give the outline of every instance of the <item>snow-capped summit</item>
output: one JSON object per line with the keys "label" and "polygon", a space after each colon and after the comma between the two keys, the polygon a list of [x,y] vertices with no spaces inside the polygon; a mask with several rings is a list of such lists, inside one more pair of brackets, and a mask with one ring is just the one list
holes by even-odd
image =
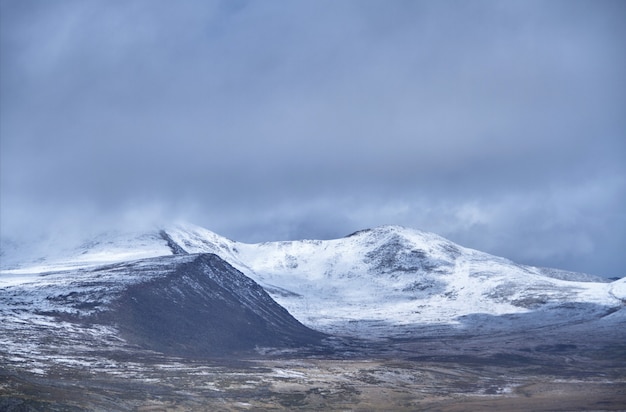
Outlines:
{"label": "snow-capped summit", "polygon": [[[566,303],[613,307],[619,303],[609,294],[609,283],[572,281],[554,278],[554,271],[547,277],[544,269],[519,265],[505,259],[462,247],[434,234],[395,226],[385,226],[364,231],[339,239],[323,241],[310,240],[285,242],[272,242],[254,245],[232,244],[220,256],[264,286],[272,297],[306,325],[326,332],[363,335],[388,335],[391,330],[400,333],[425,325],[467,323],[467,316],[480,314],[493,316],[523,314],[552,308]],[[565,279],[568,273],[560,272]]]}
{"label": "snow-capped summit", "polygon": [[162,256],[209,253],[215,254],[258,283],[281,305],[305,325],[323,332],[363,336],[402,334],[435,325],[467,326],[471,319],[506,316],[526,319],[530,313],[546,315],[532,318],[534,323],[550,322],[555,313],[567,306],[570,318],[583,317],[591,311],[600,312],[621,306],[623,298],[621,283],[608,283],[592,276],[557,270],[520,265],[505,259],[463,247],[432,233],[396,226],[385,226],[359,231],[340,239],[287,241],[250,244],[230,240],[206,229],[188,224],[179,224],[147,233],[102,235],[72,250],[66,257],[44,257],[35,263],[16,265],[3,271],[0,277],[0,286],[19,283],[20,274],[82,268]]}
{"label": "snow-capped summit", "polygon": [[553,310],[563,305],[591,305],[596,309],[620,305],[619,299],[610,293],[611,285],[600,278],[564,271],[520,265],[509,260],[460,246],[435,234],[397,226],[385,226],[359,231],[340,239],[287,241],[247,244],[226,239],[205,229],[193,226],[179,226],[165,231],[172,243],[187,253],[215,253],[262,285],[275,300],[306,325],[326,332],[367,336],[389,334],[391,330],[400,333],[420,325],[462,325],[468,322],[468,317],[485,316],[519,316],[532,312]]}

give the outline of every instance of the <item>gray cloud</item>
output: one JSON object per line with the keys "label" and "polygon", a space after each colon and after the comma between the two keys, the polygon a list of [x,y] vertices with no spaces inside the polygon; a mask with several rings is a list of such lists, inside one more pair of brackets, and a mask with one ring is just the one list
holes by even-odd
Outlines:
{"label": "gray cloud", "polygon": [[555,266],[607,275],[623,275],[626,184],[626,106],[625,5],[618,1],[493,2],[347,1],[339,2],[187,1],[174,3],[162,1],[9,1],[0,2],[0,111],[0,215],[3,234],[13,235],[53,221],[84,227],[89,224],[185,218],[236,239],[250,241],[291,238],[329,238],[378,224],[395,223],[434,231],[467,245],[527,263]]}

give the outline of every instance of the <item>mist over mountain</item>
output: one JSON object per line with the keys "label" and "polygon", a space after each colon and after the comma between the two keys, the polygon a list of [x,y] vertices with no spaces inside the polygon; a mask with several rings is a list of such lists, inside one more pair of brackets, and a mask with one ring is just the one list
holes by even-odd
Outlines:
{"label": "mist over mountain", "polygon": [[267,240],[332,239],[363,228],[393,223],[438,233],[460,244],[525,263],[581,271],[609,277],[624,275],[625,226],[626,166],[624,60],[626,7],[620,1],[598,0],[506,3],[483,1],[475,3],[346,0],[340,4],[331,1],[297,2],[279,6],[261,1],[188,0],[184,5],[159,0],[126,2],[60,0],[53,2],[6,1],[0,4],[0,234],[17,238],[49,226],[51,233],[79,232],[84,229],[183,217],[233,239],[254,243]]}

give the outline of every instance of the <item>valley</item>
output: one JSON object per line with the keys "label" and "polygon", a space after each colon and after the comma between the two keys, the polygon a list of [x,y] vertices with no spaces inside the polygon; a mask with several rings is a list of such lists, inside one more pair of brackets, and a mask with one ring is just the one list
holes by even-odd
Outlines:
{"label": "valley", "polygon": [[[79,354],[57,358],[44,365],[46,371],[25,371],[18,364],[3,368],[0,378],[0,406],[5,410],[64,410],[167,411],[322,410],[438,410],[445,411],[468,410],[622,410],[626,402],[626,345],[622,343],[589,344],[592,348],[557,343],[518,349],[502,340],[483,337],[476,339],[427,339],[418,341],[343,343],[342,348],[315,348],[303,353],[240,354],[218,359],[184,359],[137,351],[113,353],[91,353],[84,358]],[[521,336],[507,336],[522,341]]]}

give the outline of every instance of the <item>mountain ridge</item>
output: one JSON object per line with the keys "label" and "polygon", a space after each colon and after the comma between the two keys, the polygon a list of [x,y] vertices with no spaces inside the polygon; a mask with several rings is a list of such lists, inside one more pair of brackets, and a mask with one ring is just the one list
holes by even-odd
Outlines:
{"label": "mountain ridge", "polygon": [[[85,240],[78,246],[56,249],[46,242],[44,247],[36,248],[40,255],[30,256],[18,253],[31,246],[3,239],[0,268],[4,273],[19,270],[30,269],[34,271],[54,270],[66,263],[73,263],[74,267],[78,267],[160,256],[170,254],[189,253],[171,239],[170,232],[187,232],[186,245],[196,248],[202,242],[206,248],[222,252],[225,246],[283,244],[303,242],[327,242],[370,234],[409,232],[418,233],[433,239],[442,240],[458,247],[459,245],[437,234],[399,225],[385,225],[359,230],[339,238],[323,240],[309,239],[248,243],[231,240],[205,228],[185,222],[158,227],[152,230],[136,231],[119,231],[105,232]],[[560,269],[537,267],[545,270],[547,275],[550,271],[581,277],[600,282],[609,280],[600,276]],[[462,249],[474,251],[499,259],[509,259],[461,246]],[[58,238],[53,243],[57,244]]]}
{"label": "mountain ridge", "polygon": [[[336,239],[321,240],[309,239],[247,243],[232,240],[199,226],[185,222],[178,223],[144,231],[119,231],[105,232],[83,241],[80,245],[72,247],[64,247],[58,250],[48,244],[34,249],[39,251],[39,255],[30,256],[18,253],[25,249],[29,249],[29,245],[21,245],[8,239],[3,239],[1,254],[0,269],[3,273],[59,270],[73,267],[77,268],[165,255],[187,253],[184,243],[193,250],[214,251],[223,253],[240,245],[262,245],[316,242],[330,242],[370,234],[409,232],[418,233],[429,238],[447,242],[455,247],[460,247],[464,250],[476,252],[513,263],[509,259],[461,246],[435,233],[423,231],[399,225],[385,225],[359,230]],[[536,267],[547,276],[569,280],[604,282],[610,281],[600,276],[554,268]],[[182,240],[183,246],[175,243],[170,234],[178,232],[186,233],[186,239]],[[531,267],[523,264],[519,266]]]}
{"label": "mountain ridge", "polygon": [[64,258],[41,260],[31,267],[27,265],[2,271],[0,286],[23,281],[25,275],[37,278],[37,273],[50,273],[61,270],[86,270],[122,262],[133,262],[139,259],[202,254],[214,254],[257,283],[280,305],[307,327],[326,333],[362,337],[403,336],[426,333],[443,324],[451,333],[467,323],[467,319],[484,319],[476,314],[495,316],[515,316],[533,312],[546,315],[532,318],[536,325],[523,325],[518,322],[518,327],[532,327],[550,323],[562,305],[579,305],[576,316],[594,318],[603,310],[596,309],[586,314],[583,303],[594,307],[619,308],[622,302],[612,291],[621,281],[610,282],[589,275],[522,265],[503,258],[458,245],[436,234],[398,226],[390,225],[358,231],[341,238],[326,240],[294,240],[251,244],[233,241],[201,227],[189,224],[178,224],[162,229],[139,233],[104,235],[85,243]]}
{"label": "mountain ridge", "polygon": [[617,307],[621,303],[610,294],[610,283],[587,275],[522,265],[472,249],[465,248],[435,234],[397,226],[382,226],[377,228],[360,231],[339,239],[272,242],[246,244],[219,237],[214,233],[198,227],[181,227],[168,231],[172,240],[189,252],[205,251],[215,253],[261,284],[275,300],[307,326],[329,333],[357,336],[404,336],[408,333],[423,333],[424,325],[459,325],[461,320],[478,313],[500,316],[542,311],[546,313],[545,322],[550,322],[556,306],[567,303],[587,303],[609,307]]}

